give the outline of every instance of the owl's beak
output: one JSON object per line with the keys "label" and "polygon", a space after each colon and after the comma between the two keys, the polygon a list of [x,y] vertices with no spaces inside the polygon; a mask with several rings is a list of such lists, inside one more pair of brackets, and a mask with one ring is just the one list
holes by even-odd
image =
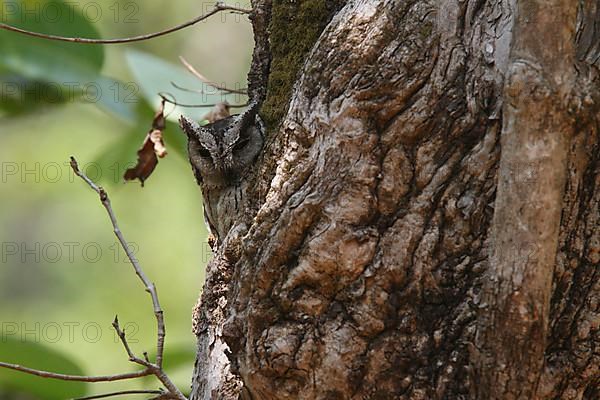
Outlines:
{"label": "owl's beak", "polygon": [[234,181],[237,177],[235,170],[231,168],[223,168],[221,172],[222,174],[223,180],[230,182]]}
{"label": "owl's beak", "polygon": [[217,165],[217,169],[220,173],[222,175],[223,179],[229,181],[235,178],[236,177],[235,168],[234,169],[232,160],[225,158],[222,163]]}

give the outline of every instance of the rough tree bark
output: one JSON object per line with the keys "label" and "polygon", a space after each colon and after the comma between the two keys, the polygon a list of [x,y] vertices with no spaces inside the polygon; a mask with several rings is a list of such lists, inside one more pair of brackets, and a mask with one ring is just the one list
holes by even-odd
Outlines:
{"label": "rough tree bark", "polygon": [[245,197],[246,217],[234,227],[209,266],[202,299],[195,316],[200,345],[192,399],[501,399],[599,399],[600,387],[600,4],[595,0],[468,0],[408,1],[404,0],[302,1],[256,0],[254,23],[257,45],[250,85],[258,91],[261,71],[269,74],[261,112],[269,128],[267,144],[254,170],[246,177],[254,183]]}

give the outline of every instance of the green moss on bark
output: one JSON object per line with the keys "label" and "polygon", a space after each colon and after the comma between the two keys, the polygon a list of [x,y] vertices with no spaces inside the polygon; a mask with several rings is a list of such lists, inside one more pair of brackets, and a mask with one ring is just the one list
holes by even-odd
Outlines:
{"label": "green moss on bark", "polygon": [[262,107],[261,114],[269,130],[276,128],[283,118],[289,103],[293,87],[306,56],[317,40],[323,30],[335,13],[345,4],[345,0],[274,0],[272,4],[272,17],[270,25],[271,68],[269,76],[267,98]]}

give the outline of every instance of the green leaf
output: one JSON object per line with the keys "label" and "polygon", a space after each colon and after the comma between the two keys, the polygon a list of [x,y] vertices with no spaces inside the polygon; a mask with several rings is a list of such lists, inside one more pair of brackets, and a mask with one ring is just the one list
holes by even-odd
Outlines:
{"label": "green leaf", "polygon": [[[53,41],[24,35],[19,33],[0,30],[0,79],[1,89],[0,107],[8,110],[27,111],[33,103],[59,103],[72,100],[91,85],[95,85],[104,60],[104,51],[101,46]],[[74,2],[55,0],[1,0],[3,22],[17,27],[36,32],[65,36],[95,38],[99,36],[94,26],[81,15]],[[54,95],[56,90],[60,92],[59,96]],[[4,94],[8,89],[12,95]]]}
{"label": "green leaf", "polygon": [[[0,61],[0,66],[5,69],[29,78],[50,82],[63,83],[72,82],[83,85],[93,80],[102,67],[104,59],[103,47],[96,45],[88,45],[54,41],[22,35],[18,33],[6,31],[0,31],[0,47],[2,54]],[[93,38],[99,37],[98,33],[92,24],[83,17],[74,6],[74,2],[69,3],[59,0],[27,0],[23,1],[9,0],[3,0],[3,10],[4,22],[21,28],[41,33],[52,34],[64,36],[75,36]]]}
{"label": "green leaf", "polygon": [[88,102],[93,102],[102,109],[114,115],[131,124],[138,122],[138,104],[144,100],[140,96],[139,86],[134,82],[125,82],[105,76],[99,76],[97,81],[99,92],[97,97],[89,96]]}
{"label": "green leaf", "polygon": [[[211,108],[213,104],[224,101],[228,101],[232,104],[240,103],[246,101],[244,96],[229,94],[225,95],[203,84],[189,72],[182,67],[168,62],[151,54],[137,50],[127,50],[126,57],[128,65],[140,87],[142,94],[153,108],[157,108],[161,100],[158,93],[169,94],[165,96],[170,100],[173,95],[178,103],[187,104],[208,104],[204,108],[189,108],[177,107],[167,104],[165,108],[165,114],[169,120],[177,121],[181,114],[200,120]],[[197,90],[204,90],[206,94],[193,93],[180,90],[174,87],[171,82],[188,89]]]}
{"label": "green leaf", "polygon": [[0,109],[4,110],[11,116],[32,112],[42,108],[55,106],[62,103],[67,100],[64,96],[65,92],[63,89],[54,85],[41,81],[30,80],[18,75],[10,74],[8,75],[0,75]]}
{"label": "green leaf", "polygon": [[[16,364],[35,369],[59,373],[77,375],[86,375],[81,367],[68,357],[57,351],[35,342],[17,340],[5,332],[0,332],[0,361]],[[83,382],[72,382],[43,378],[17,371],[1,368],[0,373],[0,391],[16,394],[29,394],[44,400],[63,400],[67,398],[86,396],[87,392],[87,384]]]}

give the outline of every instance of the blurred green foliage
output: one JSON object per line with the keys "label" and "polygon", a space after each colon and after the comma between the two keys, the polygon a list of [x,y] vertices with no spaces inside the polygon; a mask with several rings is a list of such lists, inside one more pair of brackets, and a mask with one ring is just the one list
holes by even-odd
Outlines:
{"label": "blurred green foliage", "polygon": [[[116,313],[127,331],[134,351],[154,354],[156,329],[151,303],[113,235],[109,221],[95,194],[71,173],[67,157],[74,155],[87,175],[107,188],[122,229],[147,273],[157,285],[167,324],[165,367],[185,393],[189,387],[196,341],[191,333],[191,310],[201,287],[204,267],[210,256],[202,214],[201,197],[185,157],[185,139],[174,122],[182,112],[199,119],[209,108],[183,109],[166,105],[169,121],[164,136],[169,154],[160,163],[142,190],[138,182],[123,183],[122,174],[136,161],[136,153],[146,134],[159,101],[158,92],[170,92],[179,102],[207,104],[226,99],[207,89],[179,65],[178,56],[182,55],[212,80],[233,87],[245,87],[252,46],[251,27],[243,16],[221,14],[192,28],[147,42],[108,46],[52,42],[0,30],[0,360],[55,372],[94,375],[134,371],[110,325]],[[90,0],[0,0],[0,20],[33,31],[68,36],[112,38],[137,35],[164,29],[207,11],[215,3],[183,0],[171,4],[123,0],[97,2]],[[59,399],[129,389],[156,389],[160,384],[152,379],[98,384],[54,381],[0,369],[0,399]],[[177,90],[171,82],[190,89],[208,91],[208,95]],[[230,103],[243,103],[245,99],[229,98]]]}
{"label": "blurred green foliage", "polygon": [[[0,342],[0,354],[2,354],[2,361],[18,364],[25,364],[37,369],[61,371],[66,374],[83,375],[83,370],[76,363],[66,356],[46,346],[35,343],[18,340],[8,335],[4,332],[4,336]],[[69,382],[57,380],[45,380],[40,385],[40,378],[17,371],[5,370],[0,376],[0,384],[5,390],[5,396],[10,392],[26,393],[45,400],[59,400],[70,397],[80,397],[86,395],[86,384],[82,382]]]}

